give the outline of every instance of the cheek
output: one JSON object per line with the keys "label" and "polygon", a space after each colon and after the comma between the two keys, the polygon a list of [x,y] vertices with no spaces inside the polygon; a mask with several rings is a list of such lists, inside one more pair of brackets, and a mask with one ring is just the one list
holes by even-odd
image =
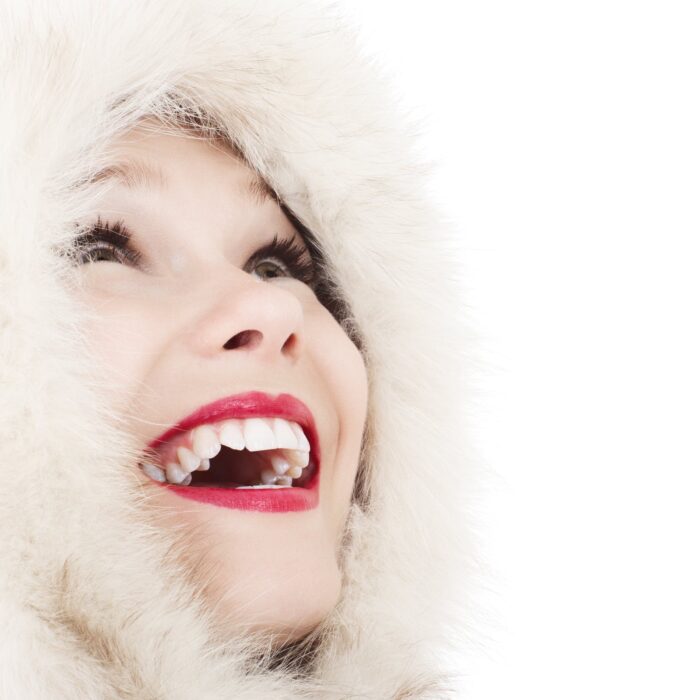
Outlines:
{"label": "cheek", "polygon": [[358,425],[362,428],[366,417],[368,396],[368,375],[362,354],[354,344],[331,313],[309,291],[309,300],[303,300],[307,338],[307,351],[313,358],[313,363],[336,405],[337,415],[345,419],[345,428],[352,426],[355,432]]}
{"label": "cheek", "polygon": [[357,472],[364,427],[367,415],[368,389],[368,376],[362,355],[329,313],[316,339],[309,339],[315,356],[314,361],[324,384],[327,388],[338,418],[338,433],[332,482],[329,486],[333,493],[334,512],[333,516],[337,526],[341,525],[348,510]]}
{"label": "cheek", "polygon": [[354,434],[361,431],[366,417],[368,396],[368,377],[362,354],[333,319],[325,330],[324,341],[317,346],[317,360],[327,384],[331,389],[337,405],[338,412],[345,420],[345,426]]}
{"label": "cheek", "polygon": [[110,406],[119,410],[129,405],[138,387],[142,385],[148,365],[148,360],[157,344],[155,333],[158,326],[139,304],[113,300],[97,303],[93,300],[89,303],[90,317],[86,321],[86,331],[88,347],[99,368],[99,376],[104,380],[100,383],[109,394]]}

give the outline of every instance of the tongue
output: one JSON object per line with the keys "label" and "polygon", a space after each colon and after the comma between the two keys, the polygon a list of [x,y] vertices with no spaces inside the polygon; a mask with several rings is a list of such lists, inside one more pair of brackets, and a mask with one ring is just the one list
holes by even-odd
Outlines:
{"label": "tongue", "polygon": [[268,451],[251,452],[247,450],[235,450],[222,446],[221,450],[217,456],[210,460],[210,468],[206,471],[193,471],[190,486],[204,485],[209,486],[217,486],[223,488],[234,488],[240,486],[257,485],[261,483],[260,472],[270,465]]}

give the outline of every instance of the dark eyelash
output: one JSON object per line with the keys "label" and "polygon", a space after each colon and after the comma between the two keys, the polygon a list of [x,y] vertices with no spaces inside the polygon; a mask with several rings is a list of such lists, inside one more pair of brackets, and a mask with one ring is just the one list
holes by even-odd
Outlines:
{"label": "dark eyelash", "polygon": [[[120,220],[113,224],[106,221],[103,223],[98,215],[97,221],[89,230],[76,238],[75,242],[79,252],[78,262],[83,263],[91,259],[89,254],[100,247],[106,249],[117,258],[124,258],[137,267],[142,259],[142,254],[131,245],[132,235],[124,221]],[[275,233],[273,240],[256,251],[250,260],[257,263],[268,258],[276,258],[281,261],[291,275],[312,286],[316,279],[316,271],[314,261],[308,258],[308,253],[305,247],[293,239],[280,240]]]}
{"label": "dark eyelash", "polygon": [[277,240],[279,235],[275,234],[273,240],[254,253],[252,260],[256,262],[271,257],[280,259],[292,274],[303,282],[310,285],[314,283],[316,274],[314,262],[308,258],[308,253],[305,247],[293,239]]}
{"label": "dark eyelash", "polygon": [[105,249],[118,258],[124,258],[134,265],[138,265],[142,258],[141,253],[131,246],[131,234],[122,219],[113,224],[106,221],[103,224],[101,219],[98,215],[97,221],[85,232],[78,236],[75,240],[78,256],[78,263],[83,264],[92,258],[90,254],[96,250]]}

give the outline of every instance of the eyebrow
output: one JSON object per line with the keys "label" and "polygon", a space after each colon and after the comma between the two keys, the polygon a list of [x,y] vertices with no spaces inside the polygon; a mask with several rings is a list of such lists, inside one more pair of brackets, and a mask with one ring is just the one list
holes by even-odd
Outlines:
{"label": "eyebrow", "polygon": [[[131,189],[153,186],[164,189],[168,186],[168,178],[162,169],[157,165],[141,159],[133,158],[128,161],[108,166],[99,171],[89,180],[88,184],[106,180],[113,179]],[[279,204],[278,196],[268,183],[258,174],[254,172],[244,191],[244,195],[255,204],[262,205],[269,199]]]}

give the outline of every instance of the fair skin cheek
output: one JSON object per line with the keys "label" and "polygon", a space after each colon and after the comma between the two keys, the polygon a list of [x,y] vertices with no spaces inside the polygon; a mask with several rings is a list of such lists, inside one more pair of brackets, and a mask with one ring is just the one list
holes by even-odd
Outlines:
{"label": "fair skin cheek", "polygon": [[[252,203],[243,194],[251,172],[230,155],[202,141],[170,134],[147,135],[136,130],[118,143],[118,155],[125,160],[134,154],[160,164],[169,180],[165,190],[154,186],[130,189],[117,182],[94,210],[104,221],[123,219],[134,236],[133,246],[143,254],[148,271],[114,261],[93,261],[78,267],[79,296],[91,313],[87,334],[92,350],[103,364],[110,388],[109,403],[122,415],[140,448],[198,407],[222,397],[250,390],[291,394],[305,402],[315,416],[322,461],[319,506],[308,511],[272,513],[226,509],[180,498],[152,483],[133,465],[149,494],[149,516],[176,536],[177,550],[221,624],[233,630],[271,631],[279,644],[301,637],[329,614],[340,594],[338,547],[356,475],[367,406],[367,376],[361,354],[307,285],[286,275],[263,280],[245,266],[256,249],[278,236],[299,236],[275,202]],[[226,350],[227,341],[243,330],[258,331],[257,340]]]}

